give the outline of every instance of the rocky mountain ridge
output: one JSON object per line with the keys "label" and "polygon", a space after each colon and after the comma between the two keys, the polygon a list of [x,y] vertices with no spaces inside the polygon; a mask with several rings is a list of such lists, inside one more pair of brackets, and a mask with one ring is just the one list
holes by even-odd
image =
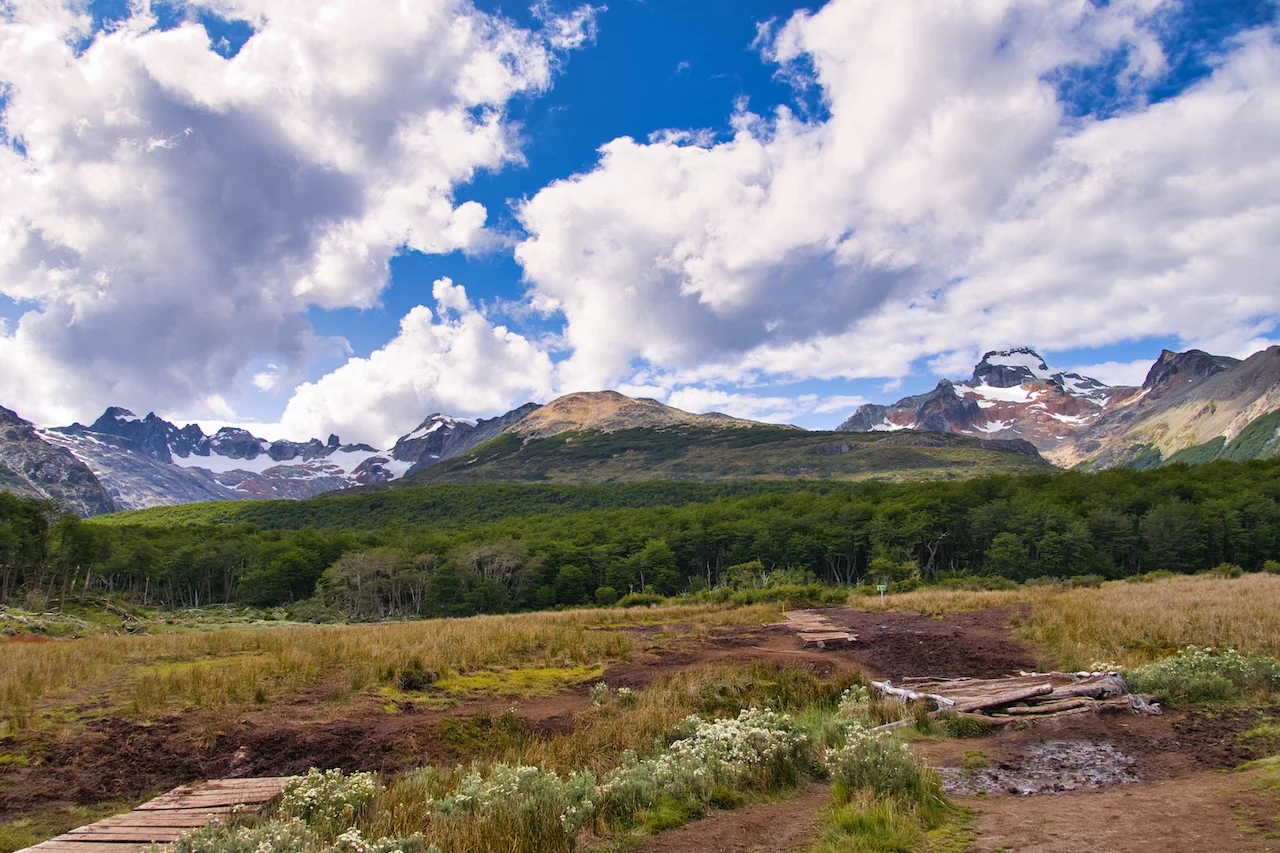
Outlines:
{"label": "rocky mountain ridge", "polygon": [[1193,350],[1183,353],[1164,352],[1150,371],[1139,393],[1119,402],[1081,430],[1053,454],[1053,462],[1066,467],[1083,466],[1096,469],[1120,466],[1147,467],[1171,461],[1204,462],[1223,456],[1239,460],[1280,455],[1280,347],[1271,347],[1242,361]]}
{"label": "rocky mountain ridge", "polygon": [[[595,473],[573,470],[576,464],[630,478],[755,476],[767,468],[772,476],[858,476],[858,471],[909,470],[926,475],[916,462],[895,469],[879,457],[923,449],[952,453],[960,461],[978,450],[967,444],[937,445],[937,433],[984,441],[992,453],[1021,455],[1042,466],[1041,456],[1061,467],[1149,466],[1170,461],[1204,462],[1215,458],[1245,459],[1280,454],[1280,348],[1273,347],[1244,361],[1197,351],[1161,353],[1141,387],[1110,387],[1088,376],[1053,369],[1033,348],[1023,347],[986,353],[966,380],[941,380],[932,391],[885,405],[863,405],[837,429],[847,433],[902,433],[855,444],[822,439],[805,451],[783,435],[798,428],[758,423],[717,413],[697,414],[611,391],[572,393],[543,405],[529,403],[496,418],[475,421],[434,413],[386,450],[339,440],[268,441],[234,426],[206,435],[196,423],[180,427],[152,413],[144,417],[114,406],[91,424],[41,429],[0,408],[0,489],[56,501],[81,514],[213,500],[304,498],[347,488],[444,479],[552,476],[563,482],[589,481]],[[750,461],[753,446],[773,461]],[[993,458],[982,463],[999,470],[1006,462]],[[812,459],[844,457],[839,466]],[[867,460],[850,463],[854,449]]]}
{"label": "rocky mountain ridge", "polygon": [[83,515],[95,515],[114,511],[117,507],[90,468],[65,449],[55,447],[42,440],[35,426],[21,418],[13,411],[0,407],[0,490],[38,499],[53,501],[68,510]]}
{"label": "rocky mountain ridge", "polygon": [[[1273,347],[1242,361],[1193,349],[1180,354],[1164,349],[1140,387],[1106,385],[1096,379],[1051,368],[1033,348],[986,352],[968,381],[942,380],[932,392],[903,399],[891,405],[863,405],[837,429],[849,432],[928,430],[994,438],[1022,438],[1034,444],[1048,460],[1061,467],[1107,468],[1122,465],[1144,467],[1168,461],[1207,461],[1222,455],[1241,460],[1280,452],[1280,348]],[[1275,434],[1267,433],[1272,418],[1277,421]]]}
{"label": "rocky mountain ridge", "polygon": [[1112,405],[1139,392],[1136,388],[1110,387],[1093,378],[1051,368],[1033,348],[1023,347],[986,353],[967,381],[954,382],[943,379],[931,393],[906,398],[888,406],[870,404],[862,406],[836,430],[851,432],[888,431],[906,429],[950,432],[987,438],[1024,439],[1035,445],[1041,452],[1051,453],[1082,426],[1102,416]]}
{"label": "rocky mountain ridge", "polygon": [[[76,461],[104,495],[106,501],[74,500],[67,504],[83,514],[194,502],[248,499],[302,499],[333,491],[388,483],[462,454],[511,430],[525,440],[572,430],[591,430],[606,433],[621,429],[686,424],[721,426],[759,425],[718,414],[694,415],[648,400],[633,400],[614,391],[570,394],[545,405],[529,403],[493,419],[465,420],[435,412],[386,451],[363,444],[343,444],[338,436],[330,435],[326,441],[268,441],[238,427],[224,427],[208,436],[197,423],[180,427],[151,412],[143,418],[122,407],[110,407],[93,423],[41,429],[30,427],[26,442],[51,459]],[[0,473],[0,488],[25,494],[46,496],[7,469]]]}

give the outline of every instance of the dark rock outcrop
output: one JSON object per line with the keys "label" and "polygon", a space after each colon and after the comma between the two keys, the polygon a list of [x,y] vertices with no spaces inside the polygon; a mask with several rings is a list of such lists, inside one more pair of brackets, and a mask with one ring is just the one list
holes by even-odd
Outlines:
{"label": "dark rock outcrop", "polygon": [[51,444],[42,437],[34,426],[10,410],[0,407],[0,489],[30,497],[54,501],[64,509],[87,517],[112,512],[116,507],[109,494],[91,470],[66,449]]}

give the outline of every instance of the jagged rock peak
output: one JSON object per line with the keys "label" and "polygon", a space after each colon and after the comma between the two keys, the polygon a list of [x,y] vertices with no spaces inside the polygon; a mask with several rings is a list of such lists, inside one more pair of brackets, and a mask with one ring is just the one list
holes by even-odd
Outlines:
{"label": "jagged rock peak", "polygon": [[1149,391],[1161,386],[1166,386],[1172,383],[1176,377],[1183,382],[1198,382],[1223,372],[1241,362],[1237,359],[1226,356],[1217,356],[1195,349],[1180,353],[1165,349],[1148,373],[1142,387]]}
{"label": "jagged rock peak", "polygon": [[1018,347],[1010,349],[987,352],[975,367],[971,383],[976,385],[983,384],[997,388],[1010,388],[1018,386],[1029,380],[1047,380],[1055,376],[1055,371],[1051,369],[1043,357],[1030,347]]}

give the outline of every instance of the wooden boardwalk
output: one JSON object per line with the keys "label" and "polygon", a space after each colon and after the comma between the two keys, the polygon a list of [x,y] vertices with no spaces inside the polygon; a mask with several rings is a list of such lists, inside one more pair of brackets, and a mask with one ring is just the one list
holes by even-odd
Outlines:
{"label": "wooden boardwalk", "polygon": [[821,649],[854,643],[858,637],[845,629],[835,625],[826,617],[811,610],[792,610],[784,614],[788,627],[796,630],[804,646],[814,645]]}
{"label": "wooden boardwalk", "polygon": [[181,787],[141,805],[135,810],[72,831],[18,853],[135,853],[146,850],[152,843],[167,843],[176,840],[182,833],[204,826],[217,818],[228,815],[238,808],[240,812],[254,811],[279,794],[289,777],[214,780]]}

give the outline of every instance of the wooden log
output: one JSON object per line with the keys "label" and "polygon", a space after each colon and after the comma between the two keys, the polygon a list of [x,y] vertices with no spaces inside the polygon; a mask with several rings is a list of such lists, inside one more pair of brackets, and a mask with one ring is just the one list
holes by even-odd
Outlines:
{"label": "wooden log", "polygon": [[883,694],[895,696],[906,701],[932,700],[939,709],[946,709],[956,704],[953,700],[940,695],[920,692],[909,689],[893,687],[889,682],[880,682],[872,681],[871,685]]}
{"label": "wooden log", "polygon": [[952,710],[958,713],[962,713],[1009,705],[1035,697],[1050,694],[1054,689],[1051,683],[1043,683],[1038,685],[1017,688],[1005,691],[954,702]]}
{"label": "wooden log", "polygon": [[1084,698],[1076,698],[1053,702],[1047,702],[1021,707],[1011,707],[1007,709],[1006,713],[1013,716],[1026,716],[1045,715],[1077,708],[1095,705],[1095,700]]}
{"label": "wooden log", "polygon": [[1061,711],[1055,713],[1021,718],[1026,721],[1030,722],[1092,714],[1096,714],[1097,708],[1090,706]]}

